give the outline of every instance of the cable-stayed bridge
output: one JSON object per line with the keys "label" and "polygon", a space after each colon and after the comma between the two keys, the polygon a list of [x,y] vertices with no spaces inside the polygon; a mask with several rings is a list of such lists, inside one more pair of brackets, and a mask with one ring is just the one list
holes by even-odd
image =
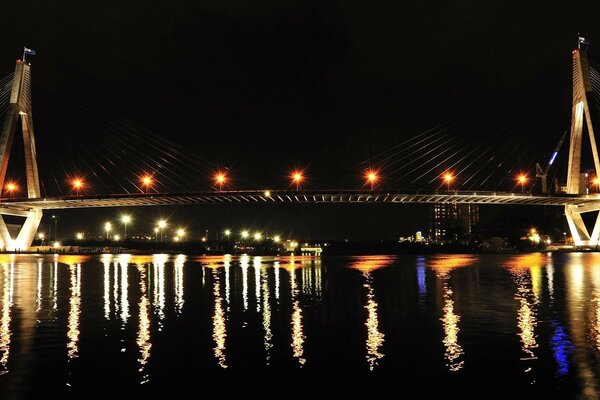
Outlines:
{"label": "cable-stayed bridge", "polygon": [[[152,171],[151,176],[162,182],[171,182],[174,189],[163,191],[149,190],[150,182],[132,178],[118,185],[123,191],[99,190],[93,194],[85,188],[83,178],[74,177],[75,186],[65,193],[52,194],[45,187],[53,184],[60,189],[59,179],[54,176],[49,182],[39,179],[45,170],[45,165],[38,171],[38,157],[33,126],[31,64],[17,60],[14,74],[0,80],[0,111],[4,117],[0,139],[0,186],[5,196],[0,201],[0,247],[8,250],[29,248],[42,218],[43,210],[85,208],[203,204],[296,203],[422,203],[426,204],[447,203],[547,206],[563,207],[575,244],[579,246],[597,246],[600,239],[600,212],[590,233],[582,218],[582,213],[600,211],[600,194],[590,193],[590,170],[583,170],[582,153],[584,148],[591,150],[594,176],[599,177],[600,163],[593,129],[594,87],[600,87],[600,75],[590,67],[585,42],[581,43],[572,53],[572,97],[570,103],[571,121],[566,185],[563,191],[548,191],[546,186],[537,194],[524,192],[526,177],[513,184],[512,190],[485,190],[485,185],[494,186],[494,180],[514,180],[513,166],[503,170],[520,147],[500,134],[496,147],[483,143],[471,146],[464,139],[456,140],[447,129],[434,129],[413,137],[398,146],[382,153],[379,162],[392,174],[400,174],[412,183],[426,182],[423,188],[399,184],[389,187],[373,185],[376,175],[369,176],[370,183],[357,190],[310,190],[300,187],[301,175],[295,176],[295,189],[277,190],[263,188],[247,190],[223,190],[224,175],[219,175],[213,191],[181,190],[177,175],[183,180],[201,170],[193,158],[181,150],[164,151],[162,139],[145,135],[136,137],[129,128],[106,142],[94,141],[103,135],[92,132],[88,136],[90,143],[82,162],[93,178],[117,177],[109,168],[120,166],[131,167],[135,164],[143,171]],[[23,159],[28,196],[22,197],[13,194],[7,175],[11,153],[19,125],[22,136]],[[12,238],[1,215],[25,216],[25,222],[16,238]],[[154,161],[133,159],[130,154],[143,152],[146,148],[159,154]],[[440,184],[440,166],[455,173]],[[492,165],[491,172],[480,173],[482,165]],[[61,157],[52,160],[67,172]],[[108,124],[120,126],[120,120],[109,119]],[[585,132],[589,138],[589,146],[582,140]],[[87,110],[89,116],[96,117],[97,111]],[[457,179],[451,187],[450,180],[463,176],[461,183]],[[183,167],[177,174],[173,173],[176,166]],[[553,163],[557,154],[553,154],[548,165]],[[504,154],[506,158],[500,159],[497,154]],[[438,182],[435,188],[426,186]],[[114,159],[106,157],[109,152]],[[477,172],[471,172],[477,166]]]}

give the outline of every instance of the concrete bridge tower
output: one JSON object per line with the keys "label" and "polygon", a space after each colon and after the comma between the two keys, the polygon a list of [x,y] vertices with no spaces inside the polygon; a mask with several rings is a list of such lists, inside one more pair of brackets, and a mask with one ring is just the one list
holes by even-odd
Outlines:
{"label": "concrete bridge tower", "polygon": [[[7,169],[14,137],[20,119],[24,145],[27,192],[28,198],[37,198],[41,197],[36,154],[35,139],[33,127],[31,92],[31,65],[21,60],[17,60],[12,85],[9,104],[0,135],[0,188],[4,188]],[[32,243],[42,217],[42,211],[38,209],[16,209],[0,207],[0,247],[7,250],[28,249]],[[16,238],[11,237],[2,215],[12,215],[25,217],[25,221]]]}
{"label": "concrete bridge tower", "polygon": [[[590,142],[596,177],[600,176],[600,164],[590,109],[590,100],[593,100],[587,96],[593,91],[590,75],[589,63],[587,51],[587,43],[584,37],[579,37],[578,48],[573,51],[572,56],[573,83],[572,104],[572,115],[570,133],[570,145],[567,182],[567,193],[574,195],[587,195],[587,177],[581,170],[582,142],[585,125]],[[584,206],[569,205],[565,206],[565,213],[574,242],[576,246],[598,246],[600,234],[600,212],[597,218],[591,234],[589,232],[583,221],[581,214],[587,212],[600,211],[600,204]]]}

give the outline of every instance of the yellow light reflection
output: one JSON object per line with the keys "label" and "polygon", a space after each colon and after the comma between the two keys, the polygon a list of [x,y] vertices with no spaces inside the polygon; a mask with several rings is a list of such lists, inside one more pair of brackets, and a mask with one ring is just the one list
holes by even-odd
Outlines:
{"label": "yellow light reflection", "polygon": [[261,289],[261,285],[260,281],[261,277],[260,272],[261,261],[261,257],[260,256],[256,256],[253,260],[253,267],[255,275],[255,291],[256,311],[260,313],[260,306],[261,308],[260,300],[261,292],[260,294]]}
{"label": "yellow light reflection", "polygon": [[180,315],[184,304],[184,291],[183,268],[184,264],[186,260],[186,256],[181,254],[176,257],[175,262],[174,275],[175,291],[174,289],[175,302],[174,300],[176,314]]}
{"label": "yellow light reflection", "polygon": [[11,323],[11,312],[12,300],[11,296],[12,290],[11,268],[7,264],[3,264],[1,268],[3,277],[2,282],[2,295],[0,329],[0,375],[8,373],[7,365],[10,353],[11,333],[10,327]]}
{"label": "yellow light reflection", "polygon": [[444,337],[442,341],[445,348],[444,356],[446,360],[446,365],[451,372],[462,370],[465,361],[460,358],[464,355],[464,351],[459,342],[459,334],[460,330],[459,323],[461,318],[455,311],[455,303],[453,297],[453,292],[448,282],[452,271],[472,264],[477,261],[476,257],[469,255],[451,255],[449,256],[439,256],[432,258],[429,265],[434,271],[437,277],[441,280],[444,305],[442,309],[442,315],[441,320],[444,333]]}
{"label": "yellow light reflection", "polygon": [[226,330],[226,319],[223,307],[223,300],[220,292],[221,286],[219,272],[219,268],[212,269],[213,281],[213,293],[215,302],[213,320],[213,332],[212,336],[215,345],[214,350],[214,354],[217,360],[218,364],[221,368],[227,368],[226,358],[225,354],[227,333]]}
{"label": "yellow light reflection", "polygon": [[148,297],[148,289],[146,283],[146,266],[138,264],[137,269],[140,275],[139,285],[140,289],[139,314],[139,318],[138,333],[136,341],[139,351],[139,357],[138,359],[139,369],[138,369],[141,374],[141,384],[147,383],[149,380],[149,374],[146,370],[146,365],[148,362],[151,352],[152,347],[150,333],[150,305]]}
{"label": "yellow light reflection", "polygon": [[[517,312],[517,325],[519,329],[519,335],[523,354],[520,360],[527,361],[538,359],[534,350],[538,347],[536,330],[537,324],[537,318],[536,305],[538,301],[541,284],[541,272],[539,272],[543,261],[541,254],[537,253],[527,254],[528,255],[516,256],[510,259],[507,265],[509,271],[517,287],[516,293],[514,297],[520,306]],[[528,362],[525,366],[525,372],[532,372],[532,365]]]}
{"label": "yellow light reflection", "polygon": [[367,321],[364,323],[367,328],[367,333],[366,348],[367,354],[366,356],[369,368],[372,372],[379,360],[385,356],[380,350],[385,340],[385,335],[379,331],[378,310],[378,304],[375,299],[374,290],[372,286],[372,277],[370,272],[363,272],[366,281],[365,286],[367,289],[367,301],[365,308],[367,311]]}
{"label": "yellow light reflection", "polygon": [[67,338],[68,336],[67,348],[68,358],[70,359],[78,357],[78,343],[80,331],[79,326],[80,318],[81,296],[81,278],[80,274],[81,268],[81,264],[72,265],[69,266],[70,280],[70,308],[68,318]]}
{"label": "yellow light reflection", "polygon": [[289,268],[292,303],[292,317],[291,321],[292,331],[292,341],[291,345],[293,350],[293,355],[298,361],[301,367],[306,363],[306,359],[304,357],[304,342],[306,337],[303,332],[302,315],[302,311],[298,297],[299,293],[296,281],[294,264],[290,264],[291,268]]}
{"label": "yellow light reflection", "polygon": [[280,290],[280,265],[279,261],[278,261],[274,263],[274,270],[275,290],[275,297],[278,303],[279,300]]}
{"label": "yellow light reflection", "polygon": [[37,277],[36,298],[36,312],[38,312],[41,310],[42,300],[42,261],[38,261]]}
{"label": "yellow light reflection", "polygon": [[58,287],[58,262],[55,262],[54,265],[52,278],[53,280],[52,290],[53,300],[53,311],[56,311],[58,307],[57,290],[58,290],[57,285]]}
{"label": "yellow light reflection", "polygon": [[381,349],[385,341],[385,336],[379,329],[378,303],[376,301],[374,289],[372,285],[372,272],[388,265],[394,261],[393,257],[369,256],[359,257],[355,263],[350,267],[360,271],[364,279],[363,285],[367,290],[366,303],[364,307],[367,311],[367,315],[365,323],[367,330],[367,337],[365,342],[366,352],[366,358],[368,366],[371,371],[378,365],[378,361],[385,356]]}
{"label": "yellow light reflection", "polygon": [[242,289],[243,309],[245,312],[248,308],[248,275],[249,257],[246,255],[242,255],[240,258],[240,264],[242,272]]}
{"label": "yellow light reflection", "polygon": [[225,282],[225,300],[227,304],[227,311],[229,311],[230,307],[230,275],[229,277],[230,272],[231,262],[231,255],[227,254],[224,257]]}
{"label": "yellow light reflection", "polygon": [[104,290],[103,294],[104,306],[104,316],[106,320],[110,320],[110,300],[111,302],[110,295],[110,259],[108,255],[103,255],[102,260],[104,271]]}
{"label": "yellow light reflection", "polygon": [[153,263],[154,282],[153,305],[157,314],[159,319],[158,326],[158,330],[162,332],[163,322],[165,315],[164,311],[165,303],[165,276],[164,265],[168,258],[167,254],[161,254],[159,255],[155,255]]}
{"label": "yellow light reflection", "polygon": [[119,285],[119,267],[117,263],[113,263],[113,300],[115,316],[118,316],[119,302],[118,303]]}
{"label": "yellow light reflection", "polygon": [[120,315],[123,324],[126,324],[128,319],[130,315],[129,312],[128,289],[128,273],[129,255],[124,254],[120,256],[119,261],[121,276],[121,297],[120,295],[121,305],[120,304],[121,311]]}
{"label": "yellow light reflection", "polygon": [[443,343],[445,347],[445,356],[449,370],[453,372],[460,370],[464,365],[464,360],[459,359],[464,353],[463,349],[459,343],[458,339],[460,316],[454,312],[454,302],[452,299],[452,290],[448,288],[446,283],[444,283],[444,299],[443,316],[441,319],[444,331],[444,336]]}
{"label": "yellow light reflection", "polygon": [[264,340],[264,345],[266,353],[266,365],[270,365],[270,350],[273,346],[272,341],[273,335],[271,329],[271,309],[269,301],[269,295],[268,274],[266,269],[263,269],[261,273],[262,275],[262,288],[263,310],[263,318]]}

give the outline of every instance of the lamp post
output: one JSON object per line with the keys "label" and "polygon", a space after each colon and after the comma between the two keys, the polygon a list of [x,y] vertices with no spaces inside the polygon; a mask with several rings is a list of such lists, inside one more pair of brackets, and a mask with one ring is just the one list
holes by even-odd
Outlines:
{"label": "lamp post", "polygon": [[121,219],[124,225],[124,239],[127,239],[127,226],[130,221],[131,223],[131,217],[128,215],[123,215]]}
{"label": "lamp post", "polygon": [[106,232],[106,238],[108,241],[109,237],[109,234],[112,228],[112,224],[110,222],[106,222],[104,226],[104,228]]}
{"label": "lamp post", "polygon": [[158,226],[160,233],[161,240],[160,238],[161,244],[163,241],[163,231],[164,229],[167,225],[167,221],[165,220],[159,220],[158,222]]}
{"label": "lamp post", "polygon": [[58,232],[57,228],[58,222],[59,217],[56,215],[52,215],[52,218],[54,222],[54,240],[56,241],[58,237]]}

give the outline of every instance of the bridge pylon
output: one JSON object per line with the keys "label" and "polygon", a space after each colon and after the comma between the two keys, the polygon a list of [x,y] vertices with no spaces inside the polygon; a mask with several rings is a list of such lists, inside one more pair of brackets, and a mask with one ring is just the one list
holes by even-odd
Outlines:
{"label": "bridge pylon", "polygon": [[[582,142],[585,125],[589,138],[594,164],[595,173],[598,178],[600,170],[600,159],[598,153],[590,110],[590,106],[593,96],[588,97],[588,93],[591,93],[593,89],[590,76],[589,61],[587,51],[587,42],[580,36],[578,48],[573,51],[572,56],[573,83],[572,104],[572,113],[570,133],[570,144],[567,183],[567,194],[582,195],[587,194],[587,175],[581,171]],[[565,213],[575,246],[598,246],[600,237],[600,213],[598,214],[591,235],[583,220],[582,213],[600,211],[600,200],[597,205],[589,205],[584,206],[570,205],[565,206]]]}
{"label": "bridge pylon", "polygon": [[[26,178],[27,184],[27,195],[29,199],[41,197],[40,189],[32,114],[31,87],[31,66],[23,61],[17,59],[12,85],[9,103],[0,134],[0,188],[4,188],[6,174],[14,137],[20,119],[24,145]],[[26,249],[30,248],[42,218],[42,211],[36,208],[22,209],[16,209],[0,206],[0,248],[7,250]],[[4,220],[3,215],[9,215],[25,217],[25,221],[15,239],[11,235]]]}

